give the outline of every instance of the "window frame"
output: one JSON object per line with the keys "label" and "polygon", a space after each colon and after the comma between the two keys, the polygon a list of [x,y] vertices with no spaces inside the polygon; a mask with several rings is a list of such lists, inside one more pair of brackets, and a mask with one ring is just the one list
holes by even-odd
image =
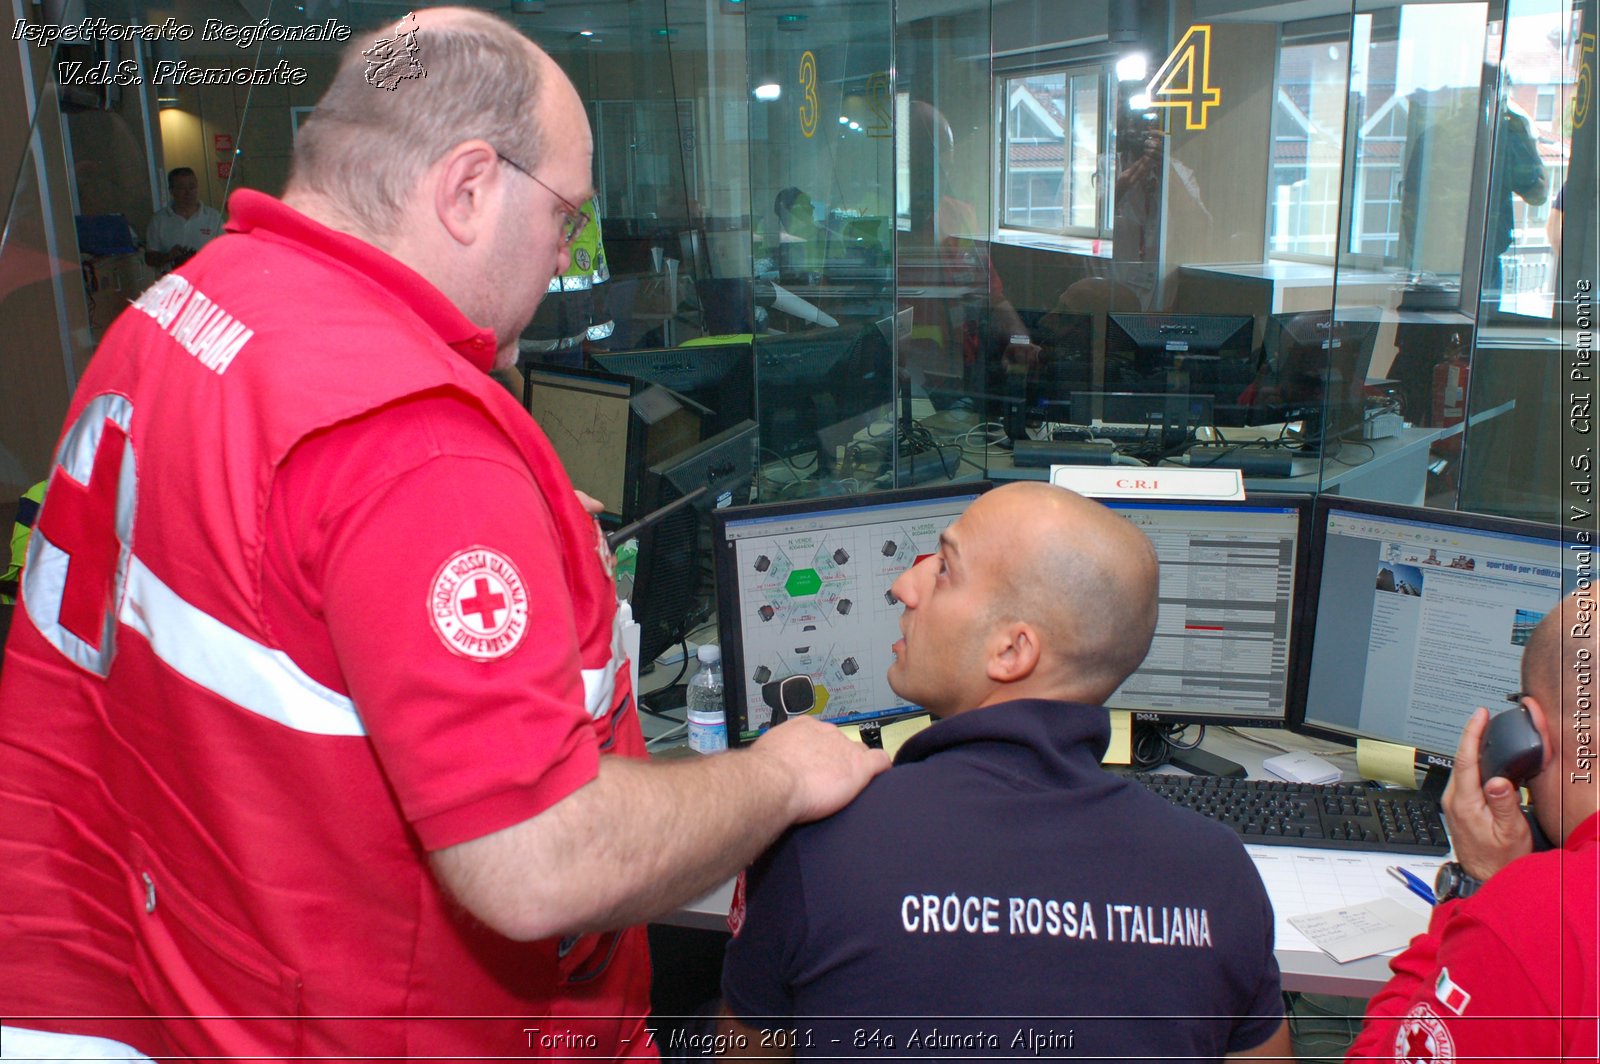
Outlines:
{"label": "window frame", "polygon": [[[1114,69],[1109,59],[1095,58],[995,70],[993,77],[995,136],[995,150],[991,169],[994,188],[992,230],[995,234],[1036,234],[1065,238],[1109,240],[1112,234],[1113,205],[1108,170],[1114,152],[1113,125],[1116,94]],[[1059,226],[1018,225],[1006,220],[1011,169],[1009,163],[1009,105],[1011,84],[1025,79],[1060,74],[1065,80],[1068,124],[1063,133],[1064,155],[1060,172],[1063,188],[1063,223]],[[1074,78],[1094,77],[1098,93],[1095,163],[1092,180],[1095,190],[1095,224],[1091,226],[1066,224],[1065,188],[1072,179],[1072,137],[1071,88]]]}

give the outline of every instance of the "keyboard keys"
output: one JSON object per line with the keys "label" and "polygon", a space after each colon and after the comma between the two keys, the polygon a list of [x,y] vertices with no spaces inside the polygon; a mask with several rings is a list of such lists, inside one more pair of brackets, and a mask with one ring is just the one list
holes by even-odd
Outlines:
{"label": "keyboard keys", "polygon": [[1437,803],[1413,791],[1379,791],[1359,783],[1316,785],[1273,780],[1249,780],[1154,773],[1133,773],[1129,776],[1169,802],[1226,824],[1248,842],[1443,856],[1450,849]]}

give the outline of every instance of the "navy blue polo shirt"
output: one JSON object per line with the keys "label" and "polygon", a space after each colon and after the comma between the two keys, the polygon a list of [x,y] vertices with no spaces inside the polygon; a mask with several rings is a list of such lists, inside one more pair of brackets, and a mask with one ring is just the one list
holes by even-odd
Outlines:
{"label": "navy blue polo shirt", "polygon": [[1033,1055],[1092,1059],[1097,1056],[1214,1058],[1261,1045],[1283,1021],[1271,906],[1257,872],[1234,833],[1101,768],[1110,719],[1102,707],[1040,700],[1021,700],[966,712],[936,723],[904,744],[894,765],[839,815],[788,832],[747,873],[744,922],[726,950],[722,992],[730,1012],[752,1026],[793,1028],[798,1055],[957,1059]]}

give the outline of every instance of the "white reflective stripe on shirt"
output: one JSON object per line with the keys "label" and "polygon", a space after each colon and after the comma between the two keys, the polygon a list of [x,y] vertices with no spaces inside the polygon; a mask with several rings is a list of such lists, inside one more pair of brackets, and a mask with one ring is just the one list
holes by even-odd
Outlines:
{"label": "white reflective stripe on shirt", "polygon": [[119,620],[148,639],[157,657],[182,676],[239,707],[299,731],[313,734],[354,736],[366,734],[352,699],[314,681],[285,653],[251,639],[182,599],[134,556],[130,562]]}
{"label": "white reflective stripe on shirt", "polygon": [[0,1060],[9,1062],[60,1061],[129,1061],[152,1064],[151,1059],[125,1043],[101,1037],[77,1035],[5,1025],[0,1027]]}
{"label": "white reflective stripe on shirt", "polygon": [[601,668],[581,670],[585,694],[585,709],[593,719],[598,720],[606,716],[610,711],[615,694],[615,678],[617,671],[628,667],[620,608],[613,613],[612,630],[610,647],[611,657],[607,664]]}

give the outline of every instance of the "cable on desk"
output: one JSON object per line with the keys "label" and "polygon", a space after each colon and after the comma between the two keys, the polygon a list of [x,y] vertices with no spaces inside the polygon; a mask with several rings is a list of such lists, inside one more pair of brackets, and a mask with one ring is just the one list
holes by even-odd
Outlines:
{"label": "cable on desk", "polygon": [[[655,689],[652,694],[670,690],[678,685],[687,672],[689,657],[687,650],[687,646],[689,634],[685,633],[678,642],[682,655],[682,661],[677,675],[669,682]],[[676,721],[677,718],[668,716],[655,710],[646,703],[643,696],[640,692],[635,692],[635,699],[639,709],[648,715]],[[649,671],[653,672],[657,666],[652,662]]]}
{"label": "cable on desk", "polygon": [[652,739],[646,741],[645,746],[648,750],[668,741],[678,739],[681,733],[686,733],[688,728],[687,723],[682,723],[677,726]]}
{"label": "cable on desk", "polygon": [[[1328,457],[1329,460],[1348,467],[1357,467],[1365,464],[1376,458],[1376,450],[1371,444],[1364,441],[1341,441],[1341,447]],[[1344,442],[1364,447],[1369,452],[1367,457],[1358,462],[1345,461],[1339,457]]]}
{"label": "cable on desk", "polygon": [[[1241,740],[1263,746],[1278,753],[1289,753],[1301,748],[1290,747],[1256,736],[1247,734],[1238,726],[1221,726],[1221,730]],[[1305,751],[1324,758],[1346,756],[1355,756],[1357,751],[1350,747],[1330,747],[1326,749],[1312,749]]]}
{"label": "cable on desk", "polygon": [[1167,733],[1175,726],[1171,725],[1157,725],[1135,722],[1133,729],[1130,751],[1130,760],[1134,768],[1144,770],[1154,769],[1165,763],[1168,759],[1172,748],[1167,738]]}
{"label": "cable on desk", "polygon": [[1163,737],[1169,746],[1177,750],[1193,750],[1199,748],[1205,737],[1206,729],[1205,725],[1191,725],[1199,728],[1198,736],[1191,742],[1186,743],[1178,741],[1178,737],[1191,726],[1186,724],[1173,724],[1163,727]]}

